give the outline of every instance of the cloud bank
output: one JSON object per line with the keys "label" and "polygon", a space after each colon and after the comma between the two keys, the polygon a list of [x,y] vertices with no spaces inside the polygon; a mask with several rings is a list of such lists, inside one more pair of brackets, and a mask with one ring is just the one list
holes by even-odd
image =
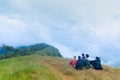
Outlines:
{"label": "cloud bank", "polygon": [[120,1],[116,0],[102,0],[98,1],[94,0],[64,0],[58,0],[60,1],[52,0],[16,0],[3,0],[5,1],[0,1],[0,35],[1,41],[0,39],[0,44],[6,44],[15,46],[24,45],[28,45],[36,43],[44,42],[52,45],[58,48],[63,56],[66,57],[70,58],[75,55],[77,56],[82,54],[80,53],[86,53],[90,54],[91,57],[100,56],[103,61],[103,63],[110,65],[114,65],[118,64],[120,59],[118,56],[120,56],[119,51],[120,53],[120,44],[119,46],[120,38],[120,7],[119,3]]}

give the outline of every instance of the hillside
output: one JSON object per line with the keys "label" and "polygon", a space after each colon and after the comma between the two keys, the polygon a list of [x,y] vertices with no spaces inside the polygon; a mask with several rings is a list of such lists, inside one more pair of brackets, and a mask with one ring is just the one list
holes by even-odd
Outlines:
{"label": "hillside", "polygon": [[104,70],[102,71],[98,71],[93,69],[85,70],[78,71],[72,68],[69,64],[70,59],[67,59],[55,57],[41,56],[38,54],[32,54],[34,55],[24,56],[17,57],[1,60],[0,63],[0,80],[120,80],[120,69],[110,67],[106,66],[104,66]]}
{"label": "hillside", "polygon": [[62,56],[57,48],[54,47],[45,43],[40,43],[36,44],[27,46],[21,46],[16,49],[18,49],[22,52],[31,53],[31,54],[36,53],[38,53],[42,55],[54,56],[58,57],[62,57]]}
{"label": "hillside", "polygon": [[14,48],[16,47],[5,45],[4,43],[0,48],[0,59],[5,59],[13,57],[22,56],[29,55],[37,53],[43,56],[45,55],[49,56],[62,57],[62,56],[59,51],[58,49],[53,46],[49,45],[45,43],[37,43],[39,44],[35,44],[27,46],[21,46]]}

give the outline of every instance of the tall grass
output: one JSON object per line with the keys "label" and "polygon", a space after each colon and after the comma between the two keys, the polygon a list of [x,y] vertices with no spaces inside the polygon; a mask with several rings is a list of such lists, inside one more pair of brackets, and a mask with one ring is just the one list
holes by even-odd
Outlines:
{"label": "tall grass", "polygon": [[92,69],[86,70],[87,69],[81,70],[76,70],[74,69],[69,65],[70,59],[59,58],[55,57],[46,57],[48,56],[40,57],[39,55],[35,54],[36,55],[25,56],[13,58],[2,60],[0,62],[0,80],[120,80],[120,69],[114,68],[107,66],[103,66],[104,70],[100,71]]}
{"label": "tall grass", "polygon": [[87,69],[81,70],[76,70],[74,69],[69,65],[70,59],[57,58],[53,57],[46,57],[42,59],[46,60],[45,61],[55,68],[60,72],[66,76],[71,78],[71,80],[120,80],[120,75],[119,77],[120,73],[120,69],[113,68],[108,66],[103,66],[104,70],[100,70],[102,71],[92,69],[86,70]]}
{"label": "tall grass", "polygon": [[29,56],[27,56],[14,58],[3,60],[0,61],[0,80],[62,80],[60,77],[50,70],[50,68],[42,64],[40,64],[40,61],[39,56],[33,55]]}

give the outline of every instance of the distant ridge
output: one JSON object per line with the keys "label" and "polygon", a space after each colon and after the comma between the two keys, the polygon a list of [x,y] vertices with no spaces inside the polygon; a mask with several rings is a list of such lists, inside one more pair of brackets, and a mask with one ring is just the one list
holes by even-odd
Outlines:
{"label": "distant ridge", "polygon": [[[33,54],[33,52],[38,53],[42,55],[54,56],[58,57],[62,57],[62,56],[58,49],[53,46],[50,45],[45,43],[37,43],[37,44],[26,46],[22,46],[18,47],[18,49],[26,51],[31,51]],[[43,52],[43,53],[42,54],[42,52]]]}
{"label": "distant ridge", "polygon": [[38,43],[36,44],[35,44],[27,46],[20,46],[15,48],[11,46],[5,45],[1,46],[0,49],[0,59],[4,59],[12,57],[16,57],[20,55],[21,56],[35,54],[35,53],[39,54],[43,56],[45,55],[49,56],[62,57],[62,56],[57,48],[55,48],[55,47],[45,43]]}

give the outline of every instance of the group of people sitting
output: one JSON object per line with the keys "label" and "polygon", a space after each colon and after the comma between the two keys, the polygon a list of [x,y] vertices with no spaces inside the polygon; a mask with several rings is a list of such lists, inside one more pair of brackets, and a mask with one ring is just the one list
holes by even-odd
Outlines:
{"label": "group of people sitting", "polygon": [[84,67],[86,69],[93,68],[97,70],[103,70],[103,68],[101,64],[101,61],[99,57],[95,57],[97,58],[95,60],[91,60],[90,61],[89,56],[87,53],[86,55],[82,54],[80,57],[79,55],[77,60],[75,55],[71,61],[70,60],[70,65],[74,68],[78,70],[82,70]]}

